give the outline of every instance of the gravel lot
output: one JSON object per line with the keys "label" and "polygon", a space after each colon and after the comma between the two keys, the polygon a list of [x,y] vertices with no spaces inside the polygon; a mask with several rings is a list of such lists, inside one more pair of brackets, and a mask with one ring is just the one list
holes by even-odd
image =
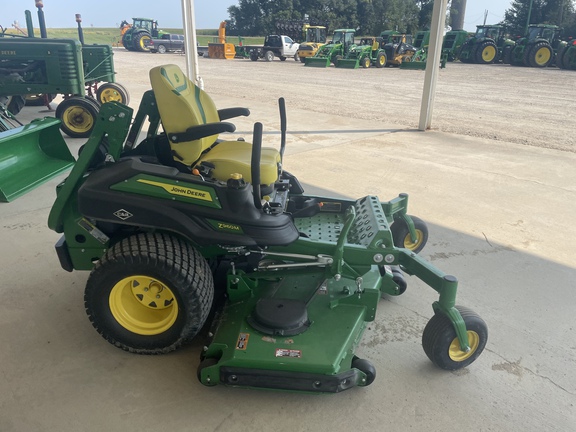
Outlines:
{"label": "gravel lot", "polygon": [[[506,65],[477,65],[450,63],[440,73],[432,122],[433,129],[456,134],[474,136],[572,152],[576,152],[576,116],[568,114],[576,107],[576,72],[552,68],[540,69],[517,67]],[[417,129],[419,118],[424,72],[394,68],[379,69],[375,68],[363,69],[310,68],[292,60],[267,62],[237,59],[229,61],[199,57],[199,70],[207,91],[216,99],[222,97],[237,99],[243,106],[275,106],[278,97],[286,97],[288,110],[292,104],[312,113],[342,113],[344,117],[373,120],[375,128],[392,127],[403,129]],[[149,88],[148,71],[152,66],[168,63],[179,64],[185,71],[185,57],[180,54],[153,54],[129,52],[123,49],[115,49],[115,65],[119,82],[124,83],[131,93],[132,105],[135,109],[142,93]]]}

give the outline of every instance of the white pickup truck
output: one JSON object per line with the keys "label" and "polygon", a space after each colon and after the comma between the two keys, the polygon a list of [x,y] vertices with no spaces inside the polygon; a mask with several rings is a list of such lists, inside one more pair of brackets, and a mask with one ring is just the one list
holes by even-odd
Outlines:
{"label": "white pickup truck", "polygon": [[299,57],[297,52],[299,48],[299,43],[294,42],[289,36],[281,35],[267,35],[263,46],[259,47],[252,47],[250,50],[250,58],[252,61],[256,61],[261,58],[267,61],[271,61],[277,56],[281,61],[285,61],[289,57],[294,58],[295,61],[299,61]]}

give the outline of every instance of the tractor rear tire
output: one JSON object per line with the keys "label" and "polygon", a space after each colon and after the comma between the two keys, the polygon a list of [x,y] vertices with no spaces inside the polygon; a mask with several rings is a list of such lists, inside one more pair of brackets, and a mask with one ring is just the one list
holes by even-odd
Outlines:
{"label": "tractor rear tire", "polygon": [[526,64],[531,67],[542,68],[546,67],[552,62],[553,58],[553,52],[552,48],[548,42],[539,42],[533,46],[528,55]]}
{"label": "tractor rear tire", "polygon": [[377,55],[375,64],[377,68],[383,68],[385,65],[386,67],[387,59],[386,54],[383,52],[381,52]]}
{"label": "tractor rear tire", "polygon": [[124,239],[114,245],[96,264],[88,280],[84,296],[86,311],[95,329],[110,343],[126,351],[139,354],[163,354],[174,350],[193,339],[201,329],[207,319],[213,300],[214,290],[213,277],[207,262],[189,243],[177,237],[163,233],[142,233]]}
{"label": "tractor rear tire", "polygon": [[149,46],[146,42],[152,41],[150,35],[145,32],[141,32],[134,35],[133,44],[133,46],[136,51],[143,52],[147,52],[151,51]]}
{"label": "tractor rear tire", "polygon": [[497,57],[498,50],[495,44],[491,41],[486,41],[476,48],[475,53],[475,62],[478,64],[489,64],[494,63]]}

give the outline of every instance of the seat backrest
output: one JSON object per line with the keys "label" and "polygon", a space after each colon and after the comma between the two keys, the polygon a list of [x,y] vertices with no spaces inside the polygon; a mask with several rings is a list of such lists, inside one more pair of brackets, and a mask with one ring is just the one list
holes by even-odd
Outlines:
{"label": "seat backrest", "polygon": [[[150,69],[150,79],[164,130],[169,138],[171,133],[184,133],[189,127],[220,121],[217,110],[210,96],[188,79],[177,65],[168,64]],[[170,144],[176,161],[190,166],[199,159],[202,152],[210,147],[217,140],[217,134],[197,140]]]}

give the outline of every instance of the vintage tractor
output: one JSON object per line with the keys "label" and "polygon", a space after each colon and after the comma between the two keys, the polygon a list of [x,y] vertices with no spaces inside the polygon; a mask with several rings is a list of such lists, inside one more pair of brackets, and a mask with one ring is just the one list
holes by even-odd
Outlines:
{"label": "vintage tractor", "polygon": [[407,35],[400,34],[391,36],[391,41],[387,43],[381,42],[387,58],[387,66],[400,66],[404,62],[410,62],[417,50],[413,45],[407,41],[412,39],[405,36]]}
{"label": "vintage tractor", "polygon": [[[26,12],[26,21],[29,32],[27,36],[11,36],[4,34],[0,38],[0,51],[7,54],[0,58],[0,99],[0,104],[4,104],[12,114],[17,114],[24,105],[45,105],[50,109],[50,103],[59,93],[65,100],[56,108],[56,117],[62,120],[61,130],[72,137],[88,137],[91,133],[100,104],[113,101],[129,104],[129,94],[125,87],[115,81],[115,74],[112,49],[111,45],[84,44],[80,14],[75,15],[78,26],[78,40],[66,39],[35,38],[30,10]],[[45,28],[44,15],[39,12],[40,27]]]}
{"label": "vintage tractor", "polygon": [[458,55],[463,44],[469,37],[469,32],[462,30],[453,30],[447,32],[444,37],[442,48],[442,52],[449,62],[454,61],[458,59]]}
{"label": "vintage tractor", "polygon": [[503,58],[508,57],[514,46],[514,42],[510,39],[506,37],[507,33],[505,27],[500,25],[478,25],[476,32],[473,36],[467,39],[461,46],[458,58],[461,62],[468,63],[487,64],[500,62]]}
{"label": "vintage tractor", "polygon": [[556,52],[566,46],[566,42],[561,42],[561,28],[555,25],[541,24],[529,25],[527,33],[524,37],[517,40],[510,54],[509,63],[516,66],[525,66],[542,68],[554,63]]}
{"label": "vintage tractor", "polygon": [[300,45],[298,51],[298,55],[301,62],[305,64],[305,59],[308,57],[313,57],[317,52],[319,48],[323,46],[326,42],[327,35],[325,26],[312,26],[305,23],[303,31],[305,36],[304,41]]}
{"label": "vintage tractor", "polygon": [[357,69],[360,65],[364,68],[368,68],[372,65],[381,68],[385,66],[387,62],[387,59],[385,50],[380,48],[380,38],[372,37],[365,37],[360,40],[359,44],[352,47],[345,58],[337,60],[335,66],[339,68],[348,68]]}
{"label": "vintage tractor", "polygon": [[[286,111],[283,98],[279,99],[281,148],[261,148],[262,125],[256,122],[252,141],[226,141],[222,134],[236,129],[227,119],[250,113],[246,108],[216,109],[209,95],[193,85],[176,65],[161,65],[150,70],[151,90],[145,93],[133,122],[131,108],[114,102],[103,105],[96,127],[67,179],[57,186],[57,197],[48,219],[49,228],[63,235],[55,246],[63,269],[91,271],[83,300],[92,325],[104,339],[120,349],[139,354],[165,354],[206,334],[197,375],[202,384],[312,392],[336,392],[372,384],[377,376],[373,364],[355,355],[365,329],[374,320],[381,296],[398,296],[407,289],[405,274],[416,276],[440,294],[432,306],[434,315],[424,329],[421,343],[428,358],[441,369],[456,370],[471,364],[483,351],[489,334],[485,322],[469,309],[455,305],[458,279],[441,271],[418,255],[429,237],[425,222],[407,214],[408,195],[402,194],[385,203],[371,195],[352,200],[306,194],[297,178],[284,170],[283,156],[286,142]],[[144,124],[149,125],[145,140],[137,141]]]}
{"label": "vintage tractor", "polygon": [[133,18],[133,22],[130,26],[126,21],[123,21],[121,26],[122,40],[121,38],[122,44],[128,51],[150,52],[149,44],[152,38],[160,38],[165,32],[158,30],[158,23],[154,20],[146,18]]}
{"label": "vintage tractor", "polygon": [[322,67],[324,68],[336,63],[340,59],[345,58],[349,51],[354,45],[355,29],[338,29],[334,31],[332,40],[318,49],[317,53],[312,57],[305,58],[305,66],[316,67]]}

